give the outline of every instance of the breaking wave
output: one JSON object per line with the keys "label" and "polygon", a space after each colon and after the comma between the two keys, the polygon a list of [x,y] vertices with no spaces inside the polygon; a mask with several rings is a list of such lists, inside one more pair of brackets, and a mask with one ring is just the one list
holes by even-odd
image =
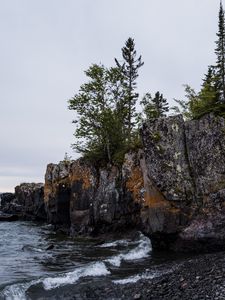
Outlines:
{"label": "breaking wave", "polygon": [[103,262],[97,262],[78,268],[74,271],[63,274],[57,277],[49,277],[44,279],[34,280],[27,283],[15,284],[6,287],[0,294],[1,297],[6,300],[27,300],[26,292],[30,287],[37,284],[42,283],[44,290],[50,290],[62,286],[69,284],[73,284],[83,277],[91,276],[95,277],[96,276],[102,276],[109,275],[110,271],[108,270]]}
{"label": "breaking wave", "polygon": [[104,248],[108,248],[120,246],[125,246],[137,244],[137,241],[123,240],[117,240],[117,241],[105,243],[97,247]]}
{"label": "breaking wave", "polygon": [[118,267],[120,266],[122,261],[130,261],[137,260],[148,257],[149,256],[152,249],[151,243],[149,238],[145,237],[144,235],[140,234],[140,238],[139,243],[135,248],[125,253],[122,253],[114,256],[106,260],[104,260],[114,266]]}
{"label": "breaking wave", "polygon": [[[11,300],[24,300],[28,299],[26,293],[28,289],[32,286],[39,284],[43,287],[44,290],[51,290],[63,286],[76,283],[79,279],[90,276],[93,277],[102,276],[106,276],[111,274],[110,265],[116,267],[120,267],[122,261],[127,261],[131,262],[145,258],[149,256],[152,249],[150,240],[146,237],[140,233],[138,240],[119,240],[104,244],[98,247],[105,248],[114,247],[119,246],[117,245],[126,247],[133,246],[132,249],[125,249],[121,250],[119,254],[112,256],[101,261],[95,261],[75,269],[74,271],[68,272],[58,275],[44,278],[44,277],[24,283],[13,284],[6,287],[4,289],[0,294],[0,299]],[[156,276],[155,274],[143,273],[123,279],[112,281],[116,284],[123,284],[135,282],[141,279],[150,279]],[[30,250],[30,249],[25,246],[25,250]],[[40,249],[31,249],[37,251]]]}
{"label": "breaking wave", "polygon": [[41,282],[41,280],[34,280],[27,283],[24,283],[14,284],[6,287],[0,294],[1,297],[6,300],[25,300],[27,299],[26,295],[26,291],[33,285],[37,284]]}
{"label": "breaking wave", "polygon": [[72,272],[70,272],[58,277],[50,277],[43,280],[43,285],[46,290],[48,290],[56,288],[63,285],[72,284],[78,281],[80,278],[90,276],[102,276],[110,274],[110,271],[108,270],[103,262],[97,262],[87,266],[81,267]]}

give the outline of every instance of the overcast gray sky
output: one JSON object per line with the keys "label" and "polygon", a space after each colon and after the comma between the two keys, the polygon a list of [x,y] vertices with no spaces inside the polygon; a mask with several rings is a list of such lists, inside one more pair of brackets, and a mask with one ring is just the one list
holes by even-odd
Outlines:
{"label": "overcast gray sky", "polygon": [[14,186],[22,182],[43,182],[47,163],[61,161],[66,151],[75,158],[76,154],[71,151],[70,145],[73,141],[73,134],[74,128],[71,122],[73,118],[73,113],[67,110],[67,100],[74,95],[85,80],[83,72],[92,63],[102,63],[108,66],[114,65],[114,57],[120,58],[122,48],[126,39],[130,36],[135,39],[137,51],[142,55],[145,63],[140,72],[138,83],[138,89],[141,96],[147,91],[154,92],[160,89],[171,103],[173,98],[182,98],[184,94],[182,84],[187,83],[199,90],[202,76],[207,70],[207,66],[214,63],[215,59],[214,51],[218,21],[219,0],[72,0],[0,0],[0,35],[1,39],[0,56],[0,101],[1,105],[0,124],[0,192],[13,190]]}

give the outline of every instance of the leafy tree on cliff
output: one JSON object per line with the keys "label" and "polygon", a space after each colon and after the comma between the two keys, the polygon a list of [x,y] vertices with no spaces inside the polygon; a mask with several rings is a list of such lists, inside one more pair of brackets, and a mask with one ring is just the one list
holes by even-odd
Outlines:
{"label": "leafy tree on cliff", "polygon": [[138,71],[141,66],[143,66],[144,62],[142,62],[142,58],[140,55],[137,59],[137,52],[136,54],[134,39],[130,38],[125,42],[125,46],[122,49],[123,62],[121,64],[116,58],[115,60],[116,64],[120,71],[123,78],[123,82],[124,94],[121,99],[120,108],[123,113],[124,123],[124,130],[126,132],[127,139],[129,143],[131,140],[132,131],[137,123],[136,116],[137,118],[136,107],[136,103],[138,99],[139,94],[135,92],[137,84],[136,80],[138,77]]}
{"label": "leafy tree on cliff", "polygon": [[76,138],[76,143],[72,146],[75,150],[81,153],[85,156],[96,161],[106,162],[112,162],[114,153],[121,147],[123,142],[121,118],[118,107],[119,100],[123,91],[121,84],[121,75],[117,68],[106,69],[103,65],[92,64],[85,73],[88,78],[88,82],[80,86],[79,93],[69,100],[69,109],[75,111],[77,115],[77,119],[72,122],[76,124],[75,136]]}
{"label": "leafy tree on cliff", "polygon": [[145,115],[147,119],[153,118],[157,118],[161,117],[166,116],[166,114],[169,110],[169,105],[167,101],[159,91],[157,92],[156,92],[154,97],[153,99],[150,93],[146,93],[141,102],[140,102],[143,107],[143,110]]}

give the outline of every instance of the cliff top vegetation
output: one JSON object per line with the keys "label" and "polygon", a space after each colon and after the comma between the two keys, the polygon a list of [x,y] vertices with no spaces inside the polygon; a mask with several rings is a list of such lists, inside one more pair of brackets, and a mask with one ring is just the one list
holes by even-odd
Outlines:
{"label": "cliff top vegetation", "polygon": [[[87,82],[81,85],[78,93],[68,101],[68,109],[76,111],[76,119],[72,122],[76,125],[75,134],[75,142],[72,146],[76,151],[81,153],[85,157],[99,165],[116,164],[120,165],[123,161],[125,153],[132,149],[136,149],[142,146],[141,140],[139,134],[139,129],[140,125],[144,119],[158,118],[165,116],[169,111],[169,106],[166,98],[158,91],[153,95],[148,91],[140,101],[137,91],[137,79],[139,75],[139,70],[144,64],[141,55],[137,55],[135,47],[134,39],[128,38],[122,50],[122,59],[115,59],[115,65],[111,67],[106,67],[102,64],[93,64],[84,72],[87,77]],[[197,119],[208,113],[212,112],[217,115],[225,116],[225,27],[224,10],[221,2],[220,4],[219,17],[219,27],[218,31],[215,51],[216,57],[216,64],[209,66],[206,74],[203,79],[201,88],[198,93],[188,85],[185,85],[186,98],[181,100],[176,98],[177,106],[172,107],[170,111],[183,114],[185,119]],[[142,107],[142,111],[138,113],[137,106]]]}

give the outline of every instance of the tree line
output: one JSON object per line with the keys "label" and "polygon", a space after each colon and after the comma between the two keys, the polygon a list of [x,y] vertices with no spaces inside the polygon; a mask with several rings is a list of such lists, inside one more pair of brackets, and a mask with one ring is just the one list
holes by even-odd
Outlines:
{"label": "tree line", "polygon": [[[76,124],[75,137],[75,143],[72,145],[75,150],[87,158],[99,164],[121,164],[127,151],[141,147],[141,142],[139,134],[139,127],[143,119],[164,117],[169,111],[169,105],[166,98],[158,90],[153,96],[148,91],[140,101],[137,91],[137,79],[139,75],[139,70],[144,64],[141,55],[137,55],[135,47],[134,39],[128,38],[122,50],[122,59],[120,60],[115,58],[115,66],[108,68],[101,64],[93,64],[84,72],[87,78],[87,82],[81,85],[78,93],[68,101],[69,104],[68,109],[76,111],[76,119],[72,122]],[[202,84],[201,90],[197,93],[189,85],[185,85],[186,98],[182,100],[175,99],[178,105],[170,109],[176,113],[182,113],[186,119],[196,119],[210,112],[214,112],[215,114],[225,116],[225,31],[224,12],[222,4],[220,2],[219,19],[219,29],[217,35],[216,47],[215,51],[217,59],[216,64],[209,66]],[[140,103],[143,112],[137,112],[137,103]]]}
{"label": "tree line", "polygon": [[221,1],[220,3],[218,29],[216,45],[215,51],[216,57],[216,61],[215,65],[208,66],[207,72],[204,76],[201,87],[200,91],[196,92],[193,88],[188,85],[184,85],[185,89],[185,99],[181,100],[175,99],[178,105],[172,108],[175,112],[183,114],[186,119],[199,119],[204,115],[208,113],[212,112],[217,115],[225,116],[225,26],[224,11],[223,6]]}
{"label": "tree line", "polygon": [[[108,68],[101,64],[93,64],[85,71],[88,81],[81,85],[79,92],[73,98],[69,100],[69,109],[77,112],[77,119],[72,122],[76,124],[76,129],[75,134],[76,142],[73,146],[75,150],[81,153],[85,156],[99,163],[120,163],[123,159],[125,152],[140,145],[140,141],[138,129],[141,119],[141,114],[137,112],[136,106],[139,95],[137,92],[137,79],[139,75],[139,70],[143,65],[142,57],[137,55],[135,47],[134,39],[128,38],[122,50],[122,60],[115,59],[115,66]],[[151,97],[150,93],[147,93],[141,102],[143,106],[146,117],[158,117],[164,115],[164,111],[168,111],[168,103],[158,91],[154,98]]]}

